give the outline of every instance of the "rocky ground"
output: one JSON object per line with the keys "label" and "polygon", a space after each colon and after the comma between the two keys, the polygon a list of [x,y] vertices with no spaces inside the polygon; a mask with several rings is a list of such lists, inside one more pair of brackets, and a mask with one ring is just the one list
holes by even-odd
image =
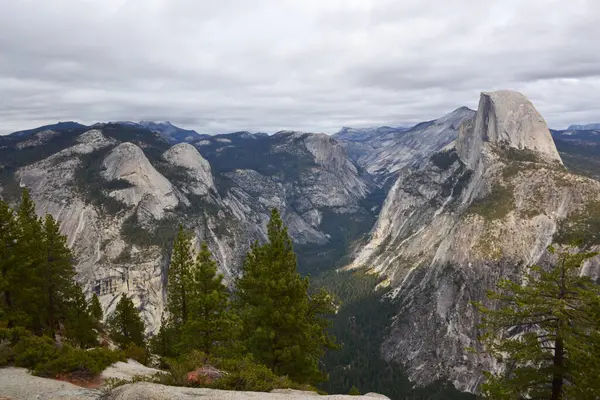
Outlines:
{"label": "rocky ground", "polygon": [[[111,390],[102,384],[97,388],[86,388],[64,381],[33,376],[28,373],[26,369],[20,368],[8,367],[0,369],[0,400],[126,400],[164,400],[173,399],[190,400],[194,399],[219,400],[251,400],[256,399],[279,400],[297,400],[308,399],[339,400],[356,398],[356,396],[339,395],[321,396],[316,393],[291,390],[275,390],[271,393],[231,391],[199,388],[176,387],[144,382],[133,383],[124,385]],[[150,375],[161,371],[145,367],[129,359],[127,363],[119,362],[114,364],[102,373],[100,381],[111,378],[130,380],[137,375]],[[385,396],[372,393],[361,396],[368,399],[389,399]]]}

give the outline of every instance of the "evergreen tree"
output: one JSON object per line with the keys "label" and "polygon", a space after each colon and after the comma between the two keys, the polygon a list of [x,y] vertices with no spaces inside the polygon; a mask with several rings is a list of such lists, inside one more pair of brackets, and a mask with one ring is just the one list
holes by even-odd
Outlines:
{"label": "evergreen tree", "polygon": [[38,268],[38,277],[41,284],[41,302],[39,312],[43,317],[43,323],[44,331],[52,337],[60,327],[60,323],[68,319],[69,307],[74,296],[81,293],[74,281],[75,275],[71,253],[67,246],[66,237],[60,234],[59,225],[50,214],[46,216],[43,228],[43,237],[42,246],[44,257]]}
{"label": "evergreen tree", "polygon": [[163,312],[161,319],[161,325],[158,333],[150,339],[150,348],[153,353],[163,357],[175,357],[178,355],[175,348],[179,347],[174,329],[170,324],[169,320]]}
{"label": "evergreen tree", "polygon": [[477,302],[476,306],[483,314],[482,325],[483,333],[481,339],[487,351],[505,365],[505,371],[498,375],[486,372],[487,382],[480,388],[485,397],[496,399],[517,399],[526,398],[558,400],[563,399],[596,399],[600,397],[600,385],[597,379],[600,374],[600,288],[587,277],[580,276],[580,269],[584,261],[596,253],[574,253],[560,252],[556,266],[548,271],[538,266],[531,266],[525,275],[524,284],[505,279],[498,284],[498,291],[488,293],[488,298],[500,304],[498,309],[488,308]]}
{"label": "evergreen tree", "polygon": [[167,309],[169,313],[169,320],[172,326],[178,329],[187,322],[190,305],[189,304],[189,299],[192,282],[192,269],[194,262],[191,250],[191,243],[190,236],[180,224],[178,233],[175,241],[168,273],[167,292]]}
{"label": "evergreen tree", "polygon": [[98,297],[96,293],[94,293],[90,301],[89,306],[89,312],[96,326],[100,325],[103,319],[103,311]]}
{"label": "evergreen tree", "polygon": [[315,382],[324,378],[318,367],[319,359],[324,353],[325,348],[334,346],[333,338],[329,336],[325,328],[327,324],[322,315],[333,312],[333,304],[330,297],[324,291],[312,298],[308,294],[309,283],[307,278],[302,278],[297,271],[296,259],[291,240],[277,210],[273,210],[268,227],[268,243],[261,246],[255,243],[246,257],[243,267],[243,275],[237,282],[237,292],[238,304],[243,322],[243,336],[245,344],[256,360],[266,365],[278,375],[286,375],[297,382]]}
{"label": "evergreen tree", "polygon": [[95,329],[97,326],[97,320],[91,315],[90,308],[83,292],[80,286],[76,284],[73,290],[73,295],[69,307],[68,319],[66,322],[66,336],[82,348],[88,348],[98,345],[98,333]]}
{"label": "evergreen tree", "polygon": [[17,262],[16,242],[17,238],[17,227],[14,213],[5,201],[0,200],[0,320],[4,320],[9,328],[14,324],[14,305],[15,289],[19,289],[15,281]]}
{"label": "evergreen tree", "polygon": [[145,347],[144,338],[144,334],[145,326],[140,316],[138,311],[135,307],[132,300],[127,295],[123,294],[114,312],[108,319],[107,323],[110,335],[119,348],[124,349],[133,344],[140,347]]}
{"label": "evergreen tree", "polygon": [[17,234],[15,262],[9,285],[12,291],[12,310],[9,325],[24,326],[39,335],[43,334],[45,322],[43,314],[40,310],[45,310],[43,284],[40,274],[40,270],[44,255],[43,242],[43,228],[42,223],[35,211],[35,204],[29,195],[29,191],[25,189],[22,194],[22,198],[16,213]]}
{"label": "evergreen tree", "polygon": [[194,264],[194,277],[190,293],[190,301],[189,318],[183,329],[182,343],[181,348],[187,350],[196,349],[208,354],[223,354],[224,350],[236,339],[239,322],[231,311],[229,305],[229,294],[226,287],[222,282],[224,277],[217,273],[217,266],[206,244],[204,242]]}

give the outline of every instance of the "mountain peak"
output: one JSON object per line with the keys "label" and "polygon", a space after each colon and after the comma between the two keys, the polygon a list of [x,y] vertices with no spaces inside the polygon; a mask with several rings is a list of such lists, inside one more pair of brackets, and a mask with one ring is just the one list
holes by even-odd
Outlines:
{"label": "mountain peak", "polygon": [[479,159],[484,142],[495,143],[501,143],[515,148],[532,150],[536,152],[548,161],[557,161],[562,164],[562,160],[559,155],[550,132],[544,119],[529,100],[522,94],[515,91],[504,90],[493,92],[482,92],[475,120],[466,121],[461,127],[457,143],[458,154],[467,165],[473,168]]}
{"label": "mountain peak", "polygon": [[588,123],[590,124],[578,125],[570,125],[567,130],[600,130],[600,123]]}

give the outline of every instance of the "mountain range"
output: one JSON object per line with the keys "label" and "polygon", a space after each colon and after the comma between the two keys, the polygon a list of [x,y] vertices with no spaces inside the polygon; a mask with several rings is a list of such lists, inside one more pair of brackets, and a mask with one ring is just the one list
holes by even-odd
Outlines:
{"label": "mountain range", "polygon": [[[550,131],[532,103],[516,91],[482,93],[477,111],[462,107],[440,118],[410,127],[344,128],[334,135],[286,131],[271,135],[242,132],[210,136],[177,127],[168,122],[110,122],[86,126],[68,121],[0,137],[0,197],[16,203],[23,187],[29,188],[39,214],[50,213],[58,219],[76,259],[77,278],[87,293],[98,293],[106,315],[113,310],[122,292],[132,296],[152,334],[158,329],[164,309],[165,285],[171,243],[179,224],[192,232],[195,247],[206,241],[228,282],[232,282],[251,243],[265,240],[269,210],[278,207],[293,239],[301,273],[316,276],[334,271],[362,271],[376,276],[394,310],[380,352],[385,361],[402,363],[412,381],[424,385],[447,379],[461,390],[475,392],[483,370],[496,367],[491,360],[465,351],[469,347],[477,348],[478,316],[469,302],[481,300],[500,278],[520,276],[523,265],[553,262],[545,246],[575,235],[581,217],[600,224],[596,207],[600,198],[600,133],[595,125]],[[586,273],[597,276],[597,258],[586,266]]]}

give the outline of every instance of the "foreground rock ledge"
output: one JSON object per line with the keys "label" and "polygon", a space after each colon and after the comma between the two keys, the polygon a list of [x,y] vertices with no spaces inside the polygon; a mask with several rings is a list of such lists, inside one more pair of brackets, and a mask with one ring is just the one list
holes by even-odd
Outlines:
{"label": "foreground rock ledge", "polygon": [[200,388],[178,387],[142,382],[123,385],[110,391],[103,389],[85,389],[66,382],[32,376],[24,368],[0,368],[0,398],[7,398],[11,400],[28,400],[32,399],[49,400],[164,400],[174,399],[179,400],[191,400],[195,399],[212,400],[252,400],[256,399],[277,400],[320,400],[351,399],[364,398],[370,400],[389,400],[387,396],[371,393],[361,396],[335,395],[321,396],[316,393],[284,389],[275,390],[270,393],[255,392],[230,391]]}
{"label": "foreground rock ledge", "polygon": [[[167,400],[171,399],[186,400],[198,399],[223,400],[252,400],[256,399],[279,400],[300,400],[307,399],[311,400],[320,399],[356,399],[358,396],[338,395],[321,396],[313,392],[309,392],[290,390],[276,390],[270,393],[256,392],[229,391],[201,388],[197,388],[175,387],[143,382],[139,383],[129,384],[116,388],[104,399],[109,400]],[[372,399],[389,400],[389,398],[378,394],[370,393],[360,397]]]}

